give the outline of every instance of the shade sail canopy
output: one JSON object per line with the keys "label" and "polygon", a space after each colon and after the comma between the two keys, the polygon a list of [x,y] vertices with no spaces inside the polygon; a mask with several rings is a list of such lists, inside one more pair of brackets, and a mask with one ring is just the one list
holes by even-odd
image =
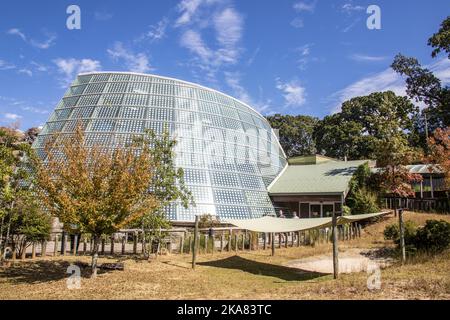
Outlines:
{"label": "shade sail canopy", "polygon": [[[225,223],[231,224],[239,228],[251,231],[257,232],[276,233],[300,231],[330,227],[332,224],[332,218],[307,218],[303,219],[285,218],[281,218],[266,216],[265,217],[254,219],[246,219],[242,220],[234,219],[227,219],[222,221]],[[382,212],[376,213],[337,217],[337,224],[340,225],[353,222],[389,214],[392,211]]]}

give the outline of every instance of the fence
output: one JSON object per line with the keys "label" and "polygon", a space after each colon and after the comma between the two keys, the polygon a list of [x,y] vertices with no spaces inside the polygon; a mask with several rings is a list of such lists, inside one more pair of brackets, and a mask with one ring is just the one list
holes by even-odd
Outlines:
{"label": "fence", "polygon": [[432,212],[450,214],[450,198],[384,198],[383,201],[386,208],[391,209],[398,208],[402,208],[410,211],[421,212]]}
{"label": "fence", "polygon": [[[201,229],[199,236],[199,247],[198,254],[212,254],[222,252],[236,252],[260,250],[269,250],[273,241],[276,248],[284,248],[306,246],[312,246],[319,244],[331,243],[331,228],[273,234],[252,232],[235,228],[216,228],[212,229]],[[151,246],[152,239],[144,239],[142,230],[134,231],[122,231],[111,236],[101,238],[99,246],[99,255],[107,256],[124,255],[141,255],[145,252],[161,254],[192,254],[194,234],[192,230],[184,229],[171,229],[163,231],[169,235],[164,238],[158,246]],[[19,256],[9,253],[10,258],[14,260],[20,257],[21,259],[51,256],[80,255],[91,255],[94,246],[93,239],[88,235],[67,235],[63,233],[53,233],[50,241],[44,241],[40,243],[34,243],[20,253]],[[338,239],[342,241],[351,240],[361,236],[361,224],[354,222],[354,223],[338,226]]]}

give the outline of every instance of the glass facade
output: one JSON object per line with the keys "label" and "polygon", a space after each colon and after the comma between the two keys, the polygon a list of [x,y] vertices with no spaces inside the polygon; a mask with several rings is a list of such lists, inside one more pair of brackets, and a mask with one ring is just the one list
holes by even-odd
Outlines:
{"label": "glass facade", "polygon": [[114,148],[131,142],[133,136],[141,134],[147,129],[153,129],[158,135],[167,127],[173,137],[177,139],[176,154],[176,165],[184,170],[186,184],[193,194],[196,204],[186,209],[178,203],[174,203],[167,208],[168,218],[173,221],[193,221],[198,213],[216,215],[222,218],[254,218],[275,213],[266,188],[286,165],[286,158],[272,129],[266,119],[246,104],[217,91],[184,81],[151,75],[130,73],[104,72],[79,75],[67,91],[43,128],[33,146],[40,155],[47,136],[57,132],[71,135],[77,123],[82,123],[86,133],[86,141],[88,145],[107,144]]}

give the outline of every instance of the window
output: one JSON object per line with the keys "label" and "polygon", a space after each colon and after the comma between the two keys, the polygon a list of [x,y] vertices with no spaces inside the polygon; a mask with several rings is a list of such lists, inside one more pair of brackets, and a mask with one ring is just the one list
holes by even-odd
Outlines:
{"label": "window", "polygon": [[91,117],[92,114],[95,107],[77,107],[79,108],[74,108],[74,110],[71,116],[72,119],[87,118]]}
{"label": "window", "polygon": [[95,106],[97,103],[100,97],[100,95],[84,95],[82,96],[81,96],[78,102],[78,105],[81,106]]}
{"label": "window", "polygon": [[96,74],[92,76],[92,81],[90,82],[103,82],[108,81],[109,77],[109,74],[103,73],[105,74]]}
{"label": "window", "polygon": [[207,185],[209,184],[207,171],[205,171],[194,169],[185,169],[184,172],[185,180],[186,184],[199,185]]}
{"label": "window", "polygon": [[101,107],[96,107],[96,113],[97,111],[96,117],[99,118],[116,118],[118,114],[119,108],[120,107],[104,106],[99,106]]}
{"label": "window", "polygon": [[261,178],[258,176],[249,175],[245,175],[241,174],[240,177],[243,188],[250,189],[260,190],[265,189],[265,187],[263,183]]}
{"label": "window", "polygon": [[225,187],[240,187],[239,179],[238,177],[235,173],[227,172],[212,171],[211,174],[212,185],[216,186]]}
{"label": "window", "polygon": [[223,189],[216,189],[212,192],[214,193],[214,198],[216,203],[225,204],[241,204],[241,205],[246,203],[244,194],[241,190]]}
{"label": "window", "polygon": [[103,94],[100,99],[98,103],[100,105],[120,105],[122,101],[123,95],[121,94]]}
{"label": "window", "polygon": [[103,93],[103,91],[106,85],[106,83],[92,83],[88,85],[86,90],[85,93]]}
{"label": "window", "polygon": [[123,93],[127,91],[127,89],[128,83],[124,82],[119,82],[117,83],[108,83],[104,92],[113,93]]}
{"label": "window", "polygon": [[123,102],[121,102],[125,105],[136,106],[146,106],[148,97],[147,95],[137,94],[125,94],[123,98]]}
{"label": "window", "polygon": [[145,119],[145,114],[146,108],[142,107],[121,107],[120,109],[120,113],[119,118],[124,118],[141,119]]}

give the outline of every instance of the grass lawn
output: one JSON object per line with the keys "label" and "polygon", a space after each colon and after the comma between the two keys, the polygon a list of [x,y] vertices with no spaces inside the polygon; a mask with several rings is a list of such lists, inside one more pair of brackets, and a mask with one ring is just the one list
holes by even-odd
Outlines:
{"label": "grass lawn", "polygon": [[[450,299],[450,251],[435,257],[419,257],[403,266],[397,263],[381,271],[381,289],[372,291],[367,290],[368,274],[364,272],[340,275],[340,279],[333,280],[332,275],[308,272],[284,266],[291,260],[318,255],[331,254],[331,244],[322,244],[315,247],[308,247],[277,249],[275,258],[270,256],[270,250],[241,253],[218,253],[199,256],[196,271],[190,269],[191,257],[187,255],[160,256],[158,260],[149,262],[129,257],[117,258],[101,258],[100,263],[121,260],[125,262],[125,271],[113,271],[103,272],[95,279],[89,279],[89,268],[83,269],[83,276],[80,289],[68,290],[66,284],[67,275],[66,271],[68,264],[78,262],[90,262],[90,257],[60,257],[21,262],[12,267],[0,269],[0,299],[360,299]],[[392,243],[383,239],[382,231],[387,224],[397,222],[392,215],[381,222],[365,227],[361,238],[340,243],[340,251],[344,252],[352,247],[360,249],[393,247]],[[405,220],[413,220],[422,225],[428,219],[442,219],[450,221],[450,216],[412,213],[405,213]]]}

